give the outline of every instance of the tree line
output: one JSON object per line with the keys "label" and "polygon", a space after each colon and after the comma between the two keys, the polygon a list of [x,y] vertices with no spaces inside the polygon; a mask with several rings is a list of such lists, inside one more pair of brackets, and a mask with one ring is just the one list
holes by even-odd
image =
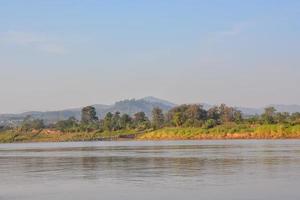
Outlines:
{"label": "tree line", "polygon": [[144,112],[138,112],[131,116],[125,113],[116,112],[114,113],[108,112],[103,119],[99,119],[97,115],[96,110],[93,106],[88,106],[81,109],[81,120],[78,120],[73,117],[66,120],[61,120],[54,124],[46,126],[45,125],[42,120],[26,117],[20,127],[21,131],[39,130],[37,129],[49,128],[65,132],[78,132],[83,131],[87,132],[98,131],[108,131],[110,132],[122,130],[130,130],[143,131],[149,129],[159,129],[165,127],[199,127],[209,129],[219,125],[230,123],[243,124],[276,124],[280,123],[293,125],[296,124],[300,124],[300,113],[277,112],[274,107],[269,107],[265,108],[264,113],[260,115],[250,116],[245,116],[238,109],[222,104],[218,106],[215,106],[207,110],[201,105],[195,104],[185,104],[173,108],[165,113],[158,107],[153,108],[150,120]]}

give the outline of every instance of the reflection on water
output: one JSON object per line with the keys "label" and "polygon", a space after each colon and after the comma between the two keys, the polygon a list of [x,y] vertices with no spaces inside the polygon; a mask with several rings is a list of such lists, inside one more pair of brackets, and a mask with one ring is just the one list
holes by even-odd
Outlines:
{"label": "reflection on water", "polygon": [[78,143],[0,144],[0,199],[126,199],[197,199],[201,197],[207,199],[300,199],[300,193],[298,189],[300,182],[300,141],[294,140],[280,140],[276,141],[189,141],[167,142],[100,142]]}

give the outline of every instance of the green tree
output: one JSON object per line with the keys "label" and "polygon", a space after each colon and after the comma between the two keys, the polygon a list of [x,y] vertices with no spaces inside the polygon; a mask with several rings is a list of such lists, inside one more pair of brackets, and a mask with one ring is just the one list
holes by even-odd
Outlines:
{"label": "green tree", "polygon": [[164,118],[163,112],[160,108],[156,107],[154,109],[153,107],[152,114],[152,125],[154,129],[162,128],[164,124],[165,119]]}
{"label": "green tree", "polygon": [[134,114],[134,119],[133,119],[135,127],[139,130],[144,130],[150,127],[150,122],[145,113],[143,112],[138,112]]}
{"label": "green tree", "polygon": [[74,118],[76,117],[70,117],[69,119],[65,120],[58,121],[54,126],[54,128],[63,132],[70,132],[68,131],[72,132],[77,131],[78,127],[78,123],[76,119]]}
{"label": "green tree", "polygon": [[247,122],[251,124],[256,124],[260,123],[260,116],[258,115],[254,115],[249,117],[246,119],[246,123]]}
{"label": "green tree", "polygon": [[92,106],[88,106],[83,108],[82,107],[81,116],[81,122],[84,124],[96,123],[98,120],[97,114],[96,113],[96,109]]}
{"label": "green tree", "polygon": [[21,124],[21,130],[23,131],[40,130],[44,128],[45,127],[44,122],[42,119],[34,119],[30,116],[26,116]]}
{"label": "green tree", "polygon": [[299,124],[298,123],[300,124],[300,112],[295,112],[297,113],[292,113],[290,117],[290,121],[295,124]]}
{"label": "green tree", "polygon": [[218,123],[220,120],[220,115],[219,108],[217,106],[213,106],[215,107],[210,108],[207,112],[208,119],[212,119],[216,121]]}
{"label": "green tree", "polygon": [[105,130],[111,131],[113,128],[113,124],[112,122],[113,118],[113,114],[110,112],[108,112],[104,118],[103,125]]}
{"label": "green tree", "polygon": [[186,119],[185,125],[191,127],[189,126],[196,127],[202,126],[202,125],[205,120],[206,120],[207,116],[207,111],[203,109],[203,107],[202,105],[192,104],[193,105],[188,105],[185,111],[184,112],[184,116],[185,114],[187,121]]}
{"label": "green tree", "polygon": [[174,124],[178,127],[182,126],[186,120],[184,114],[185,113],[179,112],[175,112],[173,115],[172,120]]}
{"label": "green tree", "polygon": [[120,118],[121,120],[120,113],[121,112],[115,112],[112,118],[112,119],[111,123],[112,121],[111,127],[113,131],[115,131],[121,129],[121,125],[120,122],[121,124]]}
{"label": "green tree", "polygon": [[234,122],[241,122],[242,120],[242,113],[238,110],[232,107],[226,106],[225,104],[221,104],[218,109],[220,117],[221,123]]}
{"label": "green tree", "polygon": [[132,118],[127,114],[122,114],[120,121],[121,128],[123,129],[127,129],[131,128],[132,124]]}
{"label": "green tree", "polygon": [[277,123],[288,123],[290,118],[290,114],[287,112],[279,112],[275,114],[274,118]]}
{"label": "green tree", "polygon": [[39,130],[43,129],[44,127],[45,129],[45,125],[43,120],[41,119],[34,119],[33,121],[32,119],[31,125],[32,129]]}
{"label": "green tree", "polygon": [[181,126],[187,121],[188,117],[186,112],[189,107],[189,105],[183,104],[184,105],[177,106],[173,108],[168,112],[167,117],[169,123],[177,127],[179,127]]}
{"label": "green tree", "polygon": [[233,115],[233,118],[234,122],[239,123],[243,121],[244,120],[243,117],[242,112],[238,110],[236,110]]}
{"label": "green tree", "polygon": [[218,124],[217,123],[214,119],[208,119],[203,126],[203,128],[209,129],[214,127]]}
{"label": "green tree", "polygon": [[264,112],[261,117],[262,117],[263,121],[268,124],[272,124],[275,123],[275,119],[276,109],[273,107],[266,107]]}

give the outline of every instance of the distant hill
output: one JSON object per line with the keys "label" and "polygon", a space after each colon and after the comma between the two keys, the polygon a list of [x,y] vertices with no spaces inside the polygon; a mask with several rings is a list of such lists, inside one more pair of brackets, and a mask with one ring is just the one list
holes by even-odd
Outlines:
{"label": "distant hill", "polygon": [[296,112],[300,112],[300,105],[269,105],[275,107],[278,112],[287,112],[291,113]]}
{"label": "distant hill", "polygon": [[274,104],[270,104],[272,105],[268,105],[262,108],[255,108],[239,107],[237,108],[241,111],[246,115],[259,115],[263,113],[264,112],[264,108],[267,107],[271,106],[275,108],[277,111],[278,112],[290,112],[288,113],[300,112],[300,105],[290,105]]}
{"label": "distant hill", "polygon": [[[91,105],[96,108],[97,114],[99,118],[103,118],[109,111],[113,113],[118,111],[121,113],[126,113],[132,115],[137,112],[141,111],[145,112],[147,116],[151,117],[151,112],[154,107],[159,107],[165,112],[175,106],[173,103],[153,97],[147,97],[140,99],[133,99],[120,101],[115,103],[116,104],[108,105],[99,104]],[[17,124],[21,122],[25,117],[29,115],[34,118],[39,119],[43,119],[46,124],[54,123],[60,120],[64,120],[70,117],[74,117],[79,120],[81,116],[81,108],[77,108],[73,109],[69,109],[58,111],[53,111],[39,112],[35,111],[18,114],[0,114],[0,124]]]}
{"label": "distant hill", "polygon": [[[286,105],[276,104],[272,104],[264,107],[259,108],[241,107],[237,107],[235,108],[239,110],[245,115],[259,115],[263,113],[264,112],[264,108],[267,107],[271,106],[275,108],[277,111],[278,112],[290,112],[288,113],[300,112],[300,105]],[[213,105],[203,103],[205,104],[202,104],[204,109],[206,109],[206,110],[212,107],[213,107]]]}
{"label": "distant hill", "polygon": [[140,100],[143,100],[150,103],[159,104],[171,107],[173,107],[177,105],[173,103],[168,101],[157,98],[156,97],[148,96],[149,97],[145,97]]}
{"label": "distant hill", "polygon": [[[131,99],[127,100],[119,101],[111,105],[97,104],[93,105],[96,109],[98,117],[102,118],[109,112],[113,113],[118,111],[121,113],[127,113],[131,115],[137,112],[144,111],[149,118],[151,116],[151,112],[154,107],[160,107],[165,113],[177,104],[154,97],[149,96],[141,99]],[[29,115],[35,118],[44,120],[46,124],[54,123],[60,120],[64,120],[70,117],[74,117],[79,120],[81,116],[81,108],[75,108],[73,109],[68,109],[57,111],[51,111],[41,112],[37,111],[27,112],[19,114],[0,114],[0,125],[6,125],[10,124],[14,125],[20,123],[25,117]],[[300,112],[300,105],[269,105],[274,107],[280,112],[289,112],[291,113],[296,112]],[[254,115],[263,113],[264,109],[262,108],[258,108],[236,107],[240,110],[246,115]],[[202,103],[204,109],[208,109],[214,106],[209,104]]]}
{"label": "distant hill", "polygon": [[153,97],[145,97],[147,98],[125,100],[117,102],[115,104],[103,107],[103,105],[93,105],[96,109],[97,113],[100,118],[103,118],[106,114],[106,113],[110,112],[114,113],[115,112],[126,113],[130,115],[143,111],[149,117],[151,116],[151,112],[154,107],[158,107],[165,111],[165,112],[175,106],[176,105],[172,103],[167,101],[158,99]]}

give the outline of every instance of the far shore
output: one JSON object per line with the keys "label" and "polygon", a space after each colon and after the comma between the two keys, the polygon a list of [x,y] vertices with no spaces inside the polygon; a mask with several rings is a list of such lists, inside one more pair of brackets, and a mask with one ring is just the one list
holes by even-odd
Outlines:
{"label": "far shore", "polygon": [[227,129],[222,126],[213,129],[193,128],[180,128],[172,127],[153,130],[149,130],[141,132],[132,130],[128,130],[112,132],[64,132],[49,130],[47,129],[38,131],[24,132],[9,131],[0,133],[0,143],[17,143],[40,142],[64,142],[87,141],[153,141],[176,140],[260,140],[264,140],[268,139],[272,140],[277,139],[300,139],[300,125],[289,127],[291,126],[277,125],[262,125],[251,129],[247,129],[247,131],[235,129]]}

